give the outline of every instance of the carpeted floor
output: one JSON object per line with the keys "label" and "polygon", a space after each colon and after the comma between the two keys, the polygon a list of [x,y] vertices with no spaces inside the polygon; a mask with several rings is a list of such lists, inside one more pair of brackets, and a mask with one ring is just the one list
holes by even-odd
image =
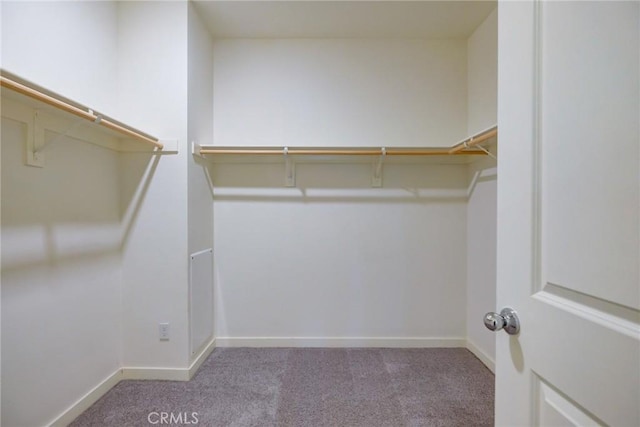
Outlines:
{"label": "carpeted floor", "polygon": [[150,381],[122,381],[73,422],[71,426],[119,426],[170,425],[160,418],[165,411],[165,421],[175,421],[171,425],[227,426],[394,426],[493,426],[494,375],[466,349],[394,349],[262,348],[217,348],[204,363],[194,378],[188,382]]}

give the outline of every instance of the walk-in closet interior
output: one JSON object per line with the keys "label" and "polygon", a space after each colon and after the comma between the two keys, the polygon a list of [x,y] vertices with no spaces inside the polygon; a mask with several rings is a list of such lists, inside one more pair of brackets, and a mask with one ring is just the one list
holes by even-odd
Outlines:
{"label": "walk-in closet interior", "polygon": [[493,371],[495,337],[482,325],[482,315],[495,307],[497,140],[497,2],[239,1],[188,1],[1,2],[2,36],[1,251],[2,267],[2,424],[8,426],[66,425],[122,379],[189,380],[215,347],[465,347]]}

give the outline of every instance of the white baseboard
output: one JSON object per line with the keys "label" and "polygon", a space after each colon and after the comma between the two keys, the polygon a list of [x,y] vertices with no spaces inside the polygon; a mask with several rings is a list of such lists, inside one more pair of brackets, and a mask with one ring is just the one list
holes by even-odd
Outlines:
{"label": "white baseboard", "polygon": [[189,381],[216,346],[218,340],[214,339],[208,343],[194,360],[188,368],[175,368],[153,367],[126,367],[122,369],[123,373],[123,379],[128,380],[159,380],[182,381]]}
{"label": "white baseboard", "polygon": [[123,373],[123,380],[157,380],[180,381],[189,381],[189,368],[173,368],[151,367],[126,367],[122,369]]}
{"label": "white baseboard", "polygon": [[466,342],[466,348],[474,354],[491,372],[495,374],[495,361],[490,357],[476,345],[471,341],[467,339]]}
{"label": "white baseboard", "polygon": [[189,368],[189,379],[193,378],[193,377],[198,370],[202,364],[213,351],[215,349],[217,342],[215,338],[206,345],[200,353],[193,361]]}
{"label": "white baseboard", "polygon": [[123,368],[119,369],[109,376],[77,401],[54,420],[49,427],[63,427],[69,424],[82,413],[122,380],[128,379],[145,380],[164,380],[187,381],[193,377],[201,365],[216,347],[216,341],[214,338],[206,345],[200,353],[193,361],[189,368]]}
{"label": "white baseboard", "polygon": [[216,343],[217,347],[366,347],[397,348],[420,348],[443,347],[466,347],[466,339],[457,337],[452,338],[416,337],[216,337]]}
{"label": "white baseboard", "polygon": [[120,382],[123,376],[121,369],[118,369],[77,401],[54,420],[50,425],[52,427],[63,427],[68,425],[83,412],[86,410],[111,389]]}

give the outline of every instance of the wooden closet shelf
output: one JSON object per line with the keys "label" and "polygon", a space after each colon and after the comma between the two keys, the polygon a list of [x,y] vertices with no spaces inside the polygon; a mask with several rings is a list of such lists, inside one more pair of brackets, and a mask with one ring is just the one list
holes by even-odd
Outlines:
{"label": "wooden closet shelf", "polygon": [[489,142],[492,138],[497,137],[497,126],[494,126],[462,141],[451,147],[323,147],[276,147],[272,146],[262,147],[222,146],[201,146],[194,143],[193,154],[201,156],[210,155],[225,155],[282,156],[286,155],[311,156],[459,156],[478,155],[483,156],[489,154],[487,150],[479,146],[482,143]]}
{"label": "wooden closet shelf", "polygon": [[461,155],[486,155],[486,153],[480,150],[474,150],[460,151],[453,153],[449,153],[449,148],[410,148],[406,147],[396,148],[324,148],[272,147],[263,148],[253,147],[241,147],[203,146],[193,154],[208,155],[274,155],[329,156],[379,156],[383,155],[390,156],[426,156]]}

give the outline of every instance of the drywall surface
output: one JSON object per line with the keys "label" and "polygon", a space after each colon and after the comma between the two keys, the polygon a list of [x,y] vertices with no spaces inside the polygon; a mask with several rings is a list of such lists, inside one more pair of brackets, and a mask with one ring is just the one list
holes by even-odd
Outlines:
{"label": "drywall surface", "polygon": [[[466,202],[466,165],[386,165],[384,171],[385,188],[371,189],[371,165],[366,164],[297,164],[296,188],[283,188],[284,169],[282,164],[218,165],[214,168],[215,298],[216,339],[223,343],[243,342],[254,345],[258,342],[281,345],[328,345],[333,338],[344,339],[347,345],[388,345],[397,339],[405,345],[428,345],[435,338],[465,338],[465,316],[451,316],[465,306]],[[412,338],[411,344],[399,339]]]}
{"label": "drywall surface", "polygon": [[[0,334],[1,336],[2,318],[2,309],[1,298],[2,280],[1,270],[2,250],[2,245],[0,240]],[[0,425],[2,418],[2,380],[1,375],[2,351],[1,338],[0,341]],[[0,3],[0,22],[2,22],[3,16],[2,12],[3,8],[2,3]],[[2,175],[0,172],[0,199],[1,201],[2,187]],[[0,207],[0,235],[1,233],[1,223],[2,219],[1,206]],[[2,38],[3,36],[2,31],[0,31],[0,46],[2,46]],[[0,52],[0,67],[2,67],[2,55]],[[0,148],[0,164],[1,166],[2,153]]]}
{"label": "drywall surface", "polygon": [[121,366],[121,281],[119,196],[117,183],[118,163],[116,154],[93,145],[68,139],[59,140],[46,153],[46,167],[41,169],[23,166],[23,142],[26,137],[23,124],[3,118],[2,123],[2,364],[2,426],[27,426],[46,425]]}
{"label": "drywall surface", "polygon": [[266,146],[438,146],[451,145],[465,137],[467,129],[467,57],[465,40],[341,39],[221,39],[214,42],[214,141],[216,145]]}
{"label": "drywall surface", "polygon": [[[187,17],[188,4],[184,2],[118,2],[119,113],[126,121],[163,139],[178,139],[180,148],[179,154],[154,157],[142,154],[126,154],[121,156],[121,205],[124,221],[123,276],[124,366],[140,368],[150,367],[183,368],[188,365],[188,264],[187,241],[187,128]],[[170,323],[170,339],[164,342],[159,340],[158,325],[162,322]]]}
{"label": "drywall surface", "polygon": [[[195,9],[193,3],[189,3],[188,20],[188,141],[206,145],[212,144],[213,131],[212,127],[213,105],[213,43],[211,38]],[[188,154],[188,243],[189,253],[193,254],[213,247],[213,191],[208,161]],[[195,277],[190,277],[189,291],[191,296],[190,313],[191,331],[207,331],[200,335],[208,336],[209,332],[213,333],[213,298],[208,298],[204,301],[197,301],[198,310],[194,305]],[[209,274],[202,273],[199,291],[199,295],[213,295],[212,269],[209,269]],[[191,332],[191,357],[197,355],[196,333]],[[204,339],[208,343],[212,336]],[[205,255],[210,259],[211,255]]]}
{"label": "drywall surface", "polygon": [[[467,338],[474,352],[479,353],[483,362],[493,365],[495,360],[495,334],[486,329],[483,324],[483,315],[487,312],[497,310],[496,303],[496,240],[497,224],[496,197],[497,185],[496,162],[489,157],[473,163],[469,167],[470,192],[467,215],[467,311],[466,320]],[[467,44],[468,60],[468,134],[472,135],[497,124],[497,18],[498,12],[496,8],[476,30],[468,40]]]}
{"label": "drywall surface", "polygon": [[467,41],[468,67],[467,77],[468,81],[468,134],[472,135],[497,124],[497,24],[498,14],[497,7],[478,28]]}
{"label": "drywall surface", "polygon": [[2,64],[3,68],[31,81],[104,113],[113,115],[116,107],[116,81],[114,77],[116,69],[116,26],[117,14],[115,2],[71,2],[57,1],[53,2],[3,1],[2,34]]}
{"label": "drywall surface", "polygon": [[[118,165],[116,154],[86,143],[62,138],[47,148],[45,169],[24,167],[25,126],[3,118],[2,123],[2,377],[2,424],[9,426],[46,425],[121,366],[122,345],[120,337],[122,325],[120,306],[121,277],[119,200],[117,183]],[[71,98],[112,114],[115,108],[116,5],[108,2],[2,2],[2,67]]]}
{"label": "drywall surface", "polygon": [[467,337],[476,352],[480,351],[491,363],[495,363],[495,333],[490,331],[484,326],[483,317],[485,313],[498,310],[496,306],[496,244],[497,222],[497,179],[496,162],[490,159],[470,165],[469,172],[472,191],[469,198],[467,212],[467,308],[466,321]]}
{"label": "drywall surface", "polygon": [[[188,41],[189,45],[188,58],[188,140],[203,145],[213,145],[213,41],[197,13],[192,3],[189,4],[189,32]],[[209,171],[210,161],[189,155],[189,178],[188,182],[189,192],[189,254],[213,247],[213,205],[211,181]]]}

